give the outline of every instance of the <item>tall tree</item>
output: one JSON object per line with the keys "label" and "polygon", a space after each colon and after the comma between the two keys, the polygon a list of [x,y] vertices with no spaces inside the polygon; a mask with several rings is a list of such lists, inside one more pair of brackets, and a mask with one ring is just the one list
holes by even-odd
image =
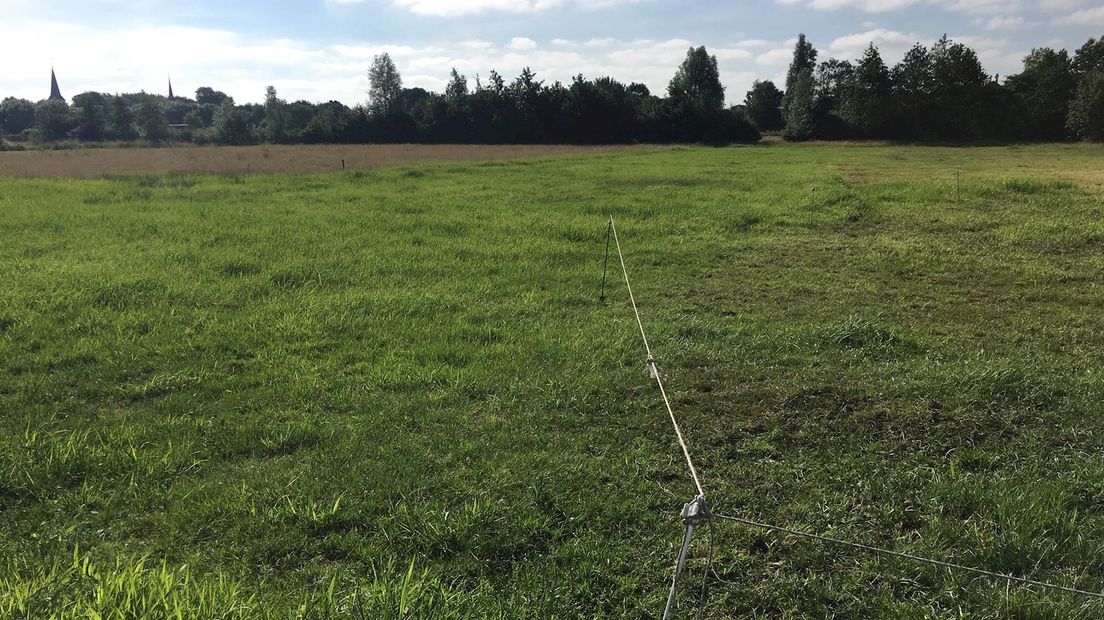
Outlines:
{"label": "tall tree", "polygon": [[200,105],[210,104],[218,107],[227,101],[234,101],[227,94],[206,86],[197,88],[195,95],[196,103]]}
{"label": "tall tree", "polygon": [[137,115],[137,123],[142,137],[152,142],[158,142],[165,139],[168,135],[168,128],[162,117],[162,111],[160,103],[155,97],[148,95],[142,98]]}
{"label": "tall tree", "polygon": [[786,124],[784,136],[788,141],[804,141],[812,139],[815,134],[814,95],[814,79],[812,69],[806,68],[797,75],[792,86],[788,91],[789,103],[785,116]]}
{"label": "tall tree", "polygon": [[499,143],[506,140],[503,129],[503,118],[508,117],[512,113],[513,107],[507,98],[505,82],[497,71],[491,70],[486,83],[481,82],[477,77],[475,90],[468,99],[468,109],[471,121],[470,134],[475,137],[476,141],[487,143]]}
{"label": "tall tree", "polygon": [[1077,83],[1075,96],[1071,102],[1067,122],[1068,129],[1078,137],[1085,140],[1104,141],[1104,75],[1104,36],[1098,39],[1092,37],[1077,51],[1072,63],[1072,69]]}
{"label": "tall tree", "polygon": [[369,91],[369,103],[371,112],[378,116],[387,116],[401,111],[403,90],[401,77],[395,64],[387,52],[374,57],[372,64],[368,72],[370,86]]}
{"label": "tall tree", "polygon": [[110,124],[112,137],[118,140],[130,140],[135,137],[134,124],[134,118],[128,101],[123,97],[117,95],[112,98],[110,116]]}
{"label": "tall tree", "polygon": [[263,135],[266,142],[277,144],[286,143],[289,137],[288,127],[289,123],[289,118],[286,101],[278,98],[276,89],[271,85],[266,88],[264,107]]}
{"label": "tall tree", "polygon": [[892,92],[891,121],[887,131],[892,137],[916,139],[924,139],[930,136],[931,100],[933,83],[931,54],[925,46],[917,43],[891,71]]}
{"label": "tall tree", "polygon": [[1023,127],[1024,137],[1034,140],[1061,140],[1068,136],[1066,125],[1069,108],[1077,85],[1070,58],[1066,50],[1056,51],[1050,48],[1039,48],[1032,51],[1024,60],[1024,70],[1020,74],[1009,77],[1005,85],[1019,101],[1019,123]]}
{"label": "tall tree", "polygon": [[40,139],[47,141],[59,140],[65,138],[71,128],[70,108],[65,101],[57,100],[44,100],[35,105],[35,118],[36,124],[40,131]]}
{"label": "tall tree", "polygon": [[1104,143],[1104,71],[1091,71],[1081,79],[1075,96],[1071,104],[1068,120],[1069,129],[1081,139]]}
{"label": "tall tree", "polygon": [[781,107],[783,94],[772,81],[760,81],[756,80],[744,99],[747,116],[763,131],[779,131],[784,125]]}
{"label": "tall tree", "polygon": [[703,110],[721,110],[724,106],[724,89],[720,81],[717,58],[707,52],[706,47],[689,48],[685,59],[668,85],[668,97],[678,103],[687,104]]}
{"label": "tall tree", "polygon": [[77,139],[84,141],[97,141],[104,138],[106,102],[102,94],[95,92],[84,92],[73,97],[72,112],[75,124],[74,134]]}
{"label": "tall tree", "polygon": [[967,140],[977,137],[978,124],[984,121],[988,111],[981,106],[984,87],[990,81],[975,51],[960,43],[951,41],[945,35],[933,46],[931,54],[932,66],[932,106],[936,121],[933,127],[938,138],[953,140]]}
{"label": "tall tree", "polygon": [[219,106],[214,116],[212,126],[214,139],[217,143],[225,145],[244,145],[253,143],[254,139],[252,131],[243,111],[236,107],[230,99]]}
{"label": "tall tree", "polygon": [[566,115],[564,133],[571,143],[617,143],[631,141],[635,130],[636,108],[634,97],[623,84],[611,78],[601,78],[592,82],[579,75],[574,78],[568,91],[564,111]]}
{"label": "tall tree", "polygon": [[788,110],[791,98],[791,94],[802,72],[807,69],[811,73],[815,70],[818,53],[814,46],[807,40],[805,35],[801,32],[795,45],[793,57],[787,73],[784,96],[782,106],[784,116],[788,117]]}
{"label": "tall tree", "polygon": [[1094,38],[1090,38],[1082,47],[1078,49],[1072,63],[1072,67],[1075,73],[1079,75],[1085,75],[1094,72],[1104,72],[1104,36],[1098,39]]}
{"label": "tall tree", "polygon": [[[545,90],[543,82],[536,79],[535,73],[528,67],[524,67],[521,73],[508,88],[509,98],[513,103],[516,114],[508,125],[508,134],[511,142],[538,142],[543,140],[546,129],[543,116],[545,100]],[[509,114],[504,118],[512,118]]]}
{"label": "tall tree", "polygon": [[455,68],[451,68],[450,79],[445,91],[445,100],[452,106],[461,106],[464,100],[469,95],[467,78],[459,73]]}
{"label": "tall tree", "polygon": [[841,109],[841,115],[854,132],[863,137],[882,137],[891,90],[890,73],[877,48],[871,43],[855,68],[850,85],[844,94]]}
{"label": "tall tree", "polygon": [[840,139],[848,136],[848,129],[840,114],[840,109],[846,92],[850,89],[854,71],[853,65],[848,61],[829,59],[818,66],[814,76],[814,102],[813,107],[815,132],[818,137],[829,139]]}
{"label": "tall tree", "polygon": [[504,78],[495,70],[491,69],[488,79],[490,84],[488,88],[493,92],[500,95],[504,94],[506,87]]}
{"label": "tall tree", "polygon": [[814,77],[814,82],[816,106],[820,112],[827,113],[837,110],[843,99],[845,93],[850,87],[855,67],[848,61],[842,61],[833,58],[823,62],[817,67]]}

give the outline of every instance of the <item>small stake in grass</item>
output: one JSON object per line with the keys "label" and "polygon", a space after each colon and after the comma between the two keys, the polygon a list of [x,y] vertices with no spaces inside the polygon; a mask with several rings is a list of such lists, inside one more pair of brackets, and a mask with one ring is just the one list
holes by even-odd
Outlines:
{"label": "small stake in grass", "polygon": [[345,170],[346,168],[345,160],[343,159],[341,159],[341,164],[342,170]]}
{"label": "small stake in grass", "polygon": [[603,303],[606,301],[606,284],[607,280],[609,256],[611,235],[613,223],[612,216],[610,216],[607,228],[606,248],[603,269],[603,274],[601,291],[600,296],[600,302]]}

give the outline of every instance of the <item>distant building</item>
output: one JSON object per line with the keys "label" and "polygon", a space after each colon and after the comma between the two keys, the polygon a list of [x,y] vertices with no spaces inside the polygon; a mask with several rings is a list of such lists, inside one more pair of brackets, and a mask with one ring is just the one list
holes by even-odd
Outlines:
{"label": "distant building", "polygon": [[171,77],[169,77],[168,80],[168,97],[169,101],[174,99],[174,95],[171,81]]}
{"label": "distant building", "polygon": [[51,68],[51,92],[48,101],[57,101],[66,102],[66,99],[61,95],[60,91],[54,70]]}

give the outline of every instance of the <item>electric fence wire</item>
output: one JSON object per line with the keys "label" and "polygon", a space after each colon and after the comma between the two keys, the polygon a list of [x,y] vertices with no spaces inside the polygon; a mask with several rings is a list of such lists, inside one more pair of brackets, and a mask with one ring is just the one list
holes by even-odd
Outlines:
{"label": "electric fence wire", "polygon": [[[703,577],[699,599],[698,615],[702,615],[707,591],[707,577],[712,568],[714,545],[714,519],[737,523],[749,527],[859,550],[876,555],[895,558],[977,575],[1030,587],[1035,587],[1087,597],[1104,602],[1104,594],[1062,585],[968,566],[843,540],[734,516],[710,513],[704,502],[705,492],[681,427],[670,403],[660,371],[652,352],[631,285],[627,268],[612,214],[608,222],[606,249],[606,262],[603,267],[602,300],[605,300],[606,273],[608,268],[609,239],[611,234],[617,251],[631,305],[647,355],[647,362],[650,373],[656,382],[686,462],[691,478],[698,493],[695,503],[700,501],[705,513],[698,518],[710,526],[710,539],[706,570]],[[664,617],[668,617],[672,609],[675,593],[692,532],[693,521],[687,519],[688,503],[683,515],[688,528],[683,544],[679,562],[672,581],[672,587]]]}
{"label": "electric fence wire", "polygon": [[1031,586],[1104,600],[1104,594],[1032,579],[929,558],[913,554],[889,550],[869,545],[847,541],[743,518],[720,514],[713,514],[714,518],[744,525],[750,527],[817,541],[828,544],[860,550],[876,555],[891,557],[977,575],[1027,586]]}
{"label": "electric fence wire", "polygon": [[705,498],[705,492],[701,483],[688,446],[680,426],[668,398],[660,371],[651,350],[629,279],[628,272],[617,234],[616,227],[612,215],[609,220],[609,228],[612,232],[631,304],[647,354],[647,362],[650,371],[656,382],[678,439],[699,497]]}

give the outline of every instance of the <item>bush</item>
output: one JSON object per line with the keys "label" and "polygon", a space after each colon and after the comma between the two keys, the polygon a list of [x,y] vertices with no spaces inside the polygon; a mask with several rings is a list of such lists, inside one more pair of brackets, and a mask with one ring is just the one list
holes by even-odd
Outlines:
{"label": "bush", "polygon": [[65,137],[72,127],[69,112],[69,107],[65,102],[57,101],[43,101],[35,106],[35,116],[36,126],[39,130],[38,138],[45,141],[59,140]]}
{"label": "bush", "polygon": [[212,136],[214,142],[221,145],[247,145],[255,143],[256,139],[252,129],[243,112],[229,101],[220,106],[214,116]]}
{"label": "bush", "polygon": [[664,101],[650,110],[650,114],[641,120],[642,131],[640,136],[644,141],[663,143],[695,143],[712,144],[753,143],[761,140],[761,134],[743,112],[724,109],[706,109],[696,105],[671,103]]}

